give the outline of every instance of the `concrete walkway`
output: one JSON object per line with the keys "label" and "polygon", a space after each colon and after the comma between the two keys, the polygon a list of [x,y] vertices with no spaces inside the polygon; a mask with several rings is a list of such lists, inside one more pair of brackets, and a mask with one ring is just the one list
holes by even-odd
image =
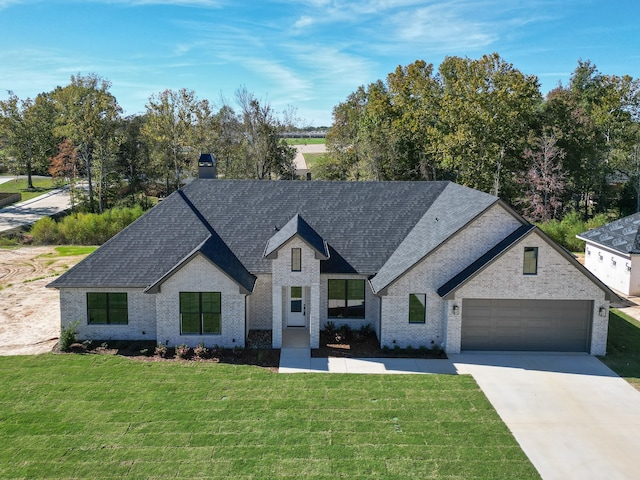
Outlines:
{"label": "concrete walkway", "polygon": [[311,358],[309,348],[282,348],[280,373],[326,372],[331,373],[419,374],[436,373],[472,375],[544,480],[564,480],[639,479],[640,475],[636,457],[640,439],[640,393],[596,358],[588,355],[532,354],[471,354],[451,355],[448,360],[381,358],[354,359],[350,358]]}

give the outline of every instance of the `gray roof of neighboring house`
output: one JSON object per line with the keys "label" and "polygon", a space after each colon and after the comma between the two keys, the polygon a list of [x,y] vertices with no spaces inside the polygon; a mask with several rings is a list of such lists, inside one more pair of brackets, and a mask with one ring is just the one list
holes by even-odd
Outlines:
{"label": "gray roof of neighboring house", "polygon": [[640,254],[640,213],[639,212],[607,224],[601,227],[592,229],[577,235],[577,238],[593,243],[601,245],[624,254]]}
{"label": "gray roof of neighboring house", "polygon": [[284,230],[283,238],[294,230],[315,248],[327,246],[329,259],[321,262],[321,272],[381,275],[378,285],[387,285],[496,201],[496,197],[449,182],[364,182],[221,180],[196,180],[182,190],[171,195],[66,273],[50,284],[51,287],[149,287],[167,275],[197,249],[211,246],[207,241],[214,233],[223,247],[212,260],[241,285],[248,285],[256,274],[271,272],[271,261],[264,256],[268,244],[282,242],[274,229]]}

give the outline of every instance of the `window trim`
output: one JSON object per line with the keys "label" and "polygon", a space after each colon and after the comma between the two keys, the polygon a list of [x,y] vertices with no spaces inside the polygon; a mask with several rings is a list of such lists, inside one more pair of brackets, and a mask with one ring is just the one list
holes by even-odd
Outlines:
{"label": "window trim", "polygon": [[[533,276],[537,275],[538,269],[538,247],[524,247],[523,254],[523,275]],[[533,261],[533,267],[532,271],[528,271],[527,258],[527,252],[534,252]]]}
{"label": "window trim", "polygon": [[[179,291],[179,319],[180,335],[194,335],[199,336],[218,335],[222,335],[222,297],[221,292],[196,291],[198,292],[190,291]],[[183,332],[183,313],[196,313],[194,312],[183,312],[182,294],[198,294],[199,332]],[[217,304],[218,306],[218,311],[207,312],[203,312],[203,294],[217,294],[218,298]],[[218,315],[218,332],[204,332],[204,314],[209,314]]]}
{"label": "window trim", "polygon": [[[409,293],[409,298],[408,322],[410,324],[426,324],[426,293]],[[418,320],[412,319],[411,298],[416,296],[416,298],[421,297],[422,299],[421,305],[422,309],[422,319]]]}
{"label": "window trim", "polygon": [[291,272],[301,272],[302,268],[302,249],[297,247],[291,249]]}
{"label": "window trim", "polygon": [[[335,278],[333,279],[328,279],[327,288],[327,318],[331,319],[350,320],[359,320],[366,319],[366,284],[364,279],[345,279]],[[349,282],[362,282],[362,307],[363,315],[353,316],[348,315],[349,311]],[[330,296],[330,289],[329,284],[334,281],[344,282],[344,299],[332,299]],[[343,316],[332,316],[330,310],[330,302],[333,301],[339,300],[344,302],[342,306],[333,308],[341,308],[345,315]],[[359,299],[350,299],[353,300],[361,300]]]}
{"label": "window trim", "polygon": [[[128,296],[127,292],[86,292],[87,323],[87,325],[128,325]],[[91,310],[106,310],[106,322],[91,322]],[[106,308],[91,307],[89,297],[97,295],[104,295],[104,297]],[[124,298],[126,309],[121,308],[117,309],[111,305],[110,298],[117,295],[124,295]],[[115,323],[111,321],[115,315],[114,310],[123,310],[125,313],[125,322],[119,322]]]}

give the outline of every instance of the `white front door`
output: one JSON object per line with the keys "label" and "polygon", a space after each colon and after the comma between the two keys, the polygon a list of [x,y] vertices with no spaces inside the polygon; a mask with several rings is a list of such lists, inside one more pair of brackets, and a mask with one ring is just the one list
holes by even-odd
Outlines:
{"label": "white front door", "polygon": [[289,294],[287,322],[287,327],[306,327],[306,303],[304,293],[304,288],[300,286],[290,286],[288,292]]}

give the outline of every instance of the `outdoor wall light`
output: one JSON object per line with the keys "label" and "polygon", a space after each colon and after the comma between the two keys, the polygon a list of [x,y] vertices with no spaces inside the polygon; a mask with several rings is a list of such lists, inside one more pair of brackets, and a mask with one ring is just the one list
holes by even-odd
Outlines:
{"label": "outdoor wall light", "polygon": [[457,315],[459,311],[459,306],[454,304],[452,309],[454,314]]}
{"label": "outdoor wall light", "polygon": [[627,271],[631,271],[631,267],[627,261],[626,265],[626,269]]}
{"label": "outdoor wall light", "polygon": [[615,266],[616,264],[616,259],[615,261],[614,257],[612,257],[611,260],[612,265]]}
{"label": "outdoor wall light", "polygon": [[599,260],[602,260],[603,258],[602,254],[600,253],[598,254]]}
{"label": "outdoor wall light", "polygon": [[601,306],[599,309],[599,314],[601,317],[605,317],[607,313],[607,308],[605,306]]}

